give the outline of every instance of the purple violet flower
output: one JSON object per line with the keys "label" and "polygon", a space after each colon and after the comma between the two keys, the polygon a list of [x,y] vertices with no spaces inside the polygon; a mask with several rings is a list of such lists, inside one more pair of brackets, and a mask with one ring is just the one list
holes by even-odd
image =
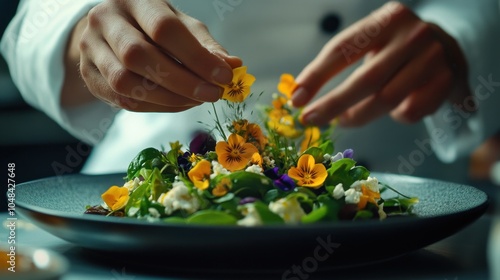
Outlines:
{"label": "purple violet flower", "polygon": [[241,199],[239,203],[241,205],[247,204],[248,203],[252,203],[258,200],[256,199],[258,198],[252,197],[246,197],[242,199]]}
{"label": "purple violet flower", "polygon": [[351,149],[346,149],[343,153],[343,157],[346,158],[348,158],[353,159],[354,153],[355,152]]}
{"label": "purple violet flower", "polygon": [[188,146],[191,153],[199,154],[203,155],[207,153],[209,151],[215,151],[216,141],[210,134],[203,132],[198,132]]}
{"label": "purple violet flower", "polygon": [[269,178],[273,180],[276,180],[280,178],[279,173],[278,175],[279,168],[277,167],[275,167],[264,171],[264,175],[265,175]]}
{"label": "purple violet flower", "polygon": [[269,178],[273,180],[274,186],[284,191],[290,191],[294,189],[296,185],[294,180],[291,178],[286,174],[279,174],[279,169],[278,167],[274,167],[263,172]]}
{"label": "purple violet flower", "polygon": [[192,164],[188,159],[190,155],[188,152],[185,152],[181,157],[180,155],[177,159],[177,162],[180,168],[186,172],[187,172],[191,169],[192,165]]}
{"label": "purple violet flower", "polygon": [[286,174],[282,174],[279,178],[279,179],[274,180],[274,185],[278,188],[284,191],[290,191],[294,189],[296,185],[294,180],[291,178]]}

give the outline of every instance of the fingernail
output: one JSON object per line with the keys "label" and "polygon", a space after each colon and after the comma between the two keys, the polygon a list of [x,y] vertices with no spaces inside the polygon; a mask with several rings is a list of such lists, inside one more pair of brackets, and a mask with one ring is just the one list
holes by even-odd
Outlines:
{"label": "fingernail", "polygon": [[197,87],[194,94],[195,98],[201,101],[210,102],[214,102],[218,100],[219,100],[222,95],[222,88],[209,84],[204,83],[197,86]]}
{"label": "fingernail", "polygon": [[297,89],[296,89],[293,94],[292,97],[292,103],[294,107],[300,107],[304,106],[307,102],[309,98],[309,94],[307,90],[305,88],[301,87]]}
{"label": "fingernail", "polygon": [[317,120],[319,116],[319,114],[318,113],[313,111],[314,112],[309,112],[304,114],[299,118],[302,124],[305,125],[313,125]]}
{"label": "fingernail", "polygon": [[232,71],[226,68],[222,67],[216,67],[212,72],[212,77],[215,82],[225,85],[230,83],[232,80],[233,75]]}

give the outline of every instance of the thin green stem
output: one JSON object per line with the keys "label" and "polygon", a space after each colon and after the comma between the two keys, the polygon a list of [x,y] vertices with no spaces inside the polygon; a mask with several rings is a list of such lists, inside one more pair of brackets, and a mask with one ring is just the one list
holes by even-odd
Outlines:
{"label": "thin green stem", "polygon": [[216,124],[221,135],[224,139],[226,142],[227,140],[227,138],[221,125],[217,112],[216,108],[214,103],[212,103],[212,108],[213,106],[214,113],[216,120]]}

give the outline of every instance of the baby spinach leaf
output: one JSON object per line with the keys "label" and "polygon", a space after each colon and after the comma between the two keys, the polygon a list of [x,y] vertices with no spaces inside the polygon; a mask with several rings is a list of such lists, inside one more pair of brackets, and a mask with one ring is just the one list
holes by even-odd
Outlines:
{"label": "baby spinach leaf", "polygon": [[213,210],[203,210],[195,213],[187,218],[186,221],[189,224],[199,224],[220,225],[235,225],[237,221],[235,217],[227,213],[219,211]]}
{"label": "baby spinach leaf", "polygon": [[186,224],[186,219],[185,219],[181,217],[175,216],[172,216],[162,219],[163,222],[173,224]]}
{"label": "baby spinach leaf", "polygon": [[255,209],[258,213],[264,225],[265,224],[283,224],[284,222],[282,218],[278,215],[274,213],[269,209],[267,205],[260,201],[256,201],[254,204]]}
{"label": "baby spinach leaf", "polygon": [[163,154],[158,150],[154,148],[150,147],[143,150],[131,161],[128,167],[127,174],[128,179],[130,180],[136,177],[139,172],[142,168],[152,169],[153,167],[157,167],[161,168],[165,163]]}
{"label": "baby spinach leaf", "polygon": [[320,221],[325,218],[328,213],[329,209],[326,205],[324,205],[312,211],[308,214],[302,217],[301,221],[306,224],[313,223]]}
{"label": "baby spinach leaf", "polygon": [[330,155],[334,153],[334,145],[332,141],[330,140],[328,140],[319,145],[319,147],[323,152],[323,154],[330,154]]}
{"label": "baby spinach leaf", "polygon": [[304,154],[308,154],[314,157],[316,163],[320,163],[323,162],[323,154],[324,154],[322,149],[318,147],[311,147],[304,151],[303,155]]}
{"label": "baby spinach leaf", "polygon": [[231,180],[232,185],[231,190],[237,196],[242,198],[245,197],[256,197],[260,198],[264,197],[267,192],[273,187],[273,183],[271,179],[265,176],[258,174],[250,172],[242,171],[238,171],[227,175]]}
{"label": "baby spinach leaf", "polygon": [[348,158],[344,158],[332,163],[331,167],[327,169],[328,175],[325,181],[325,185],[335,186],[340,183],[344,184],[343,185],[344,189],[348,189],[355,180],[350,176],[349,172],[355,165],[356,162],[353,160]]}

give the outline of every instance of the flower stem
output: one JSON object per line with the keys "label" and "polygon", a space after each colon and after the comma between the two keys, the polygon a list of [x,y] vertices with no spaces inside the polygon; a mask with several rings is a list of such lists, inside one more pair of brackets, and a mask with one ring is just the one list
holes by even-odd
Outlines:
{"label": "flower stem", "polygon": [[217,112],[216,108],[214,103],[212,103],[212,108],[213,106],[214,113],[216,120],[216,124],[220,133],[224,140],[225,141],[227,141],[227,138],[221,125]]}

